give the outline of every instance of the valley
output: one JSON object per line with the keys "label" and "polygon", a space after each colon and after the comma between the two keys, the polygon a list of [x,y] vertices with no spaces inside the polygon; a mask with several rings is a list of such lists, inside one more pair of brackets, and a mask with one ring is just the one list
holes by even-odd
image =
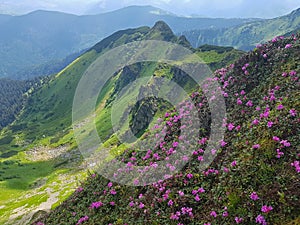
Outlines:
{"label": "valley", "polygon": [[[270,19],[221,19],[180,17],[150,6],[132,6],[112,12],[96,15],[78,16],[56,12],[38,11],[23,16],[0,16],[0,28],[6,29],[4,36],[0,38],[0,77],[9,77],[0,79],[0,189],[0,224],[10,225],[127,224],[203,224],[207,225],[222,224],[284,224],[291,225],[300,223],[299,175],[300,169],[299,114],[300,32],[299,8],[286,16]],[[142,61],[121,67],[102,85],[101,91],[92,89],[96,96],[94,112],[75,122],[77,110],[75,99],[84,97],[77,93],[82,79],[101,57],[123,46],[129,47],[131,43],[155,41],[185,48],[188,54],[181,57],[180,53],[164,47],[154,52],[174,56],[174,64],[159,61]],[[181,68],[182,64],[192,66],[198,59],[204,70],[202,86]],[[4,39],[10,42],[10,32],[21,31],[5,49],[1,44]],[[96,149],[91,138],[94,129],[102,143]],[[179,102],[176,106],[158,95],[169,96]],[[100,82],[96,78],[105,75],[103,68],[90,82]],[[83,113],[89,105],[88,100],[80,105]],[[183,90],[185,97],[175,94],[178,87]],[[88,140],[83,152],[80,138]],[[52,24],[61,20],[65,22],[60,28]],[[152,51],[136,53],[138,58]],[[20,52],[24,53],[20,62],[16,66]],[[103,19],[112,21],[109,28]],[[22,42],[28,39],[34,46]],[[124,58],[132,54],[130,48]],[[79,31],[74,24],[80,24]],[[35,37],[28,38],[29,33]]]}

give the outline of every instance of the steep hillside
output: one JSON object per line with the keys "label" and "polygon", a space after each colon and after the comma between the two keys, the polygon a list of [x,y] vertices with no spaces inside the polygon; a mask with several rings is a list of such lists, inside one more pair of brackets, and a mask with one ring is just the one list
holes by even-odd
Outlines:
{"label": "steep hillside", "polygon": [[[89,48],[107,36],[119,30],[143,26],[153,26],[156,21],[163,20],[167,22],[176,33],[192,29],[201,29],[213,27],[220,28],[233,26],[247,22],[253,19],[220,19],[198,18],[186,18],[168,14],[156,14],[159,9],[148,6],[133,6],[119,10],[104,14],[84,16],[78,16],[56,12],[38,11],[22,16],[6,16],[4,15],[0,17],[0,28],[1,32],[0,41],[0,77],[12,77],[18,75],[17,77],[28,78],[36,75],[36,73],[31,74],[32,70],[40,66],[50,62],[58,62],[73,53]],[[59,68],[54,67],[46,70],[40,70],[40,75],[50,75],[54,72],[59,72]]]}
{"label": "steep hillside", "polygon": [[273,38],[273,37],[282,35],[300,28],[300,8],[287,15],[272,19],[265,20],[261,21],[256,21],[236,26],[231,28],[213,29],[196,30],[188,31],[179,34],[185,35],[192,45],[198,47],[199,45],[208,44],[226,46],[233,46],[239,49],[245,50],[249,50],[253,49],[256,45],[267,41]]}
{"label": "steep hillside", "polygon": [[[77,146],[72,127],[72,106],[75,91],[79,81],[86,70],[97,58],[112,48],[137,40],[163,40],[184,45],[192,50],[201,57],[213,68],[219,65],[227,65],[245,53],[232,49],[210,46],[204,52],[200,49],[193,49],[184,37],[176,37],[168,26],[163,22],[157,22],[153,28],[145,27],[120,31],[104,39],[84,54],[79,57],[62,71],[45,83],[42,88],[30,94],[26,105],[14,123],[2,129],[0,135],[0,187],[2,191],[0,195],[0,204],[6,206],[0,209],[0,223],[17,224],[23,225],[37,210],[48,210],[52,205],[56,206],[68,196],[78,181],[83,179],[84,171],[90,167],[90,163],[83,161]],[[174,67],[160,63],[146,62],[127,66],[118,71],[114,75],[106,84],[99,96],[96,109],[97,114],[96,121],[97,130],[102,139],[106,141],[105,145],[117,154],[124,149],[124,145],[117,145],[118,141],[112,129],[111,117],[112,103],[120,92],[128,84],[135,79],[148,76],[167,77],[176,81],[190,91],[192,84],[186,75]],[[142,137],[149,127],[170,105],[157,99],[152,99],[148,101],[141,101],[133,107],[128,122],[136,135]],[[127,90],[131,95],[137,95],[155,89],[156,79],[151,79],[147,88],[133,91]],[[148,121],[143,121],[143,113],[155,112]],[[119,107],[126,109],[135,102],[126,101]],[[126,129],[121,126],[121,134],[126,136]],[[23,199],[22,196],[30,196]]]}
{"label": "steep hillside", "polygon": [[[111,177],[121,179],[135,170],[135,166],[144,166],[130,182],[127,187],[106,179],[98,174],[91,174],[89,179],[81,184],[71,197],[46,216],[38,219],[34,224],[166,224],[278,224],[300,224],[300,196],[299,133],[299,85],[300,35],[293,37],[285,38],[277,38],[255,49],[228,67],[215,72],[215,78],[219,83],[226,103],[227,119],[223,121],[223,126],[226,130],[224,138],[218,141],[217,147],[208,152],[206,148],[212,143],[208,142],[210,134],[211,112],[208,103],[214,104],[214,98],[208,100],[203,93],[207,93],[207,89],[199,90],[191,95],[192,103],[182,102],[180,109],[171,111],[159,119],[153,128],[146,132],[144,141],[138,142],[129,148],[123,149],[123,153],[108,163],[107,167],[100,166],[102,172],[114,166],[118,160],[124,163],[124,168],[114,172]],[[154,177],[164,171],[165,178],[150,185],[142,185],[148,170],[153,172]],[[188,120],[194,116],[199,117],[202,126],[194,126],[193,120],[184,127],[181,123],[186,119]],[[210,157],[215,157],[212,163],[202,170],[203,163]],[[182,163],[186,165],[174,175],[169,175]],[[166,160],[170,161],[162,171],[159,165]],[[181,134],[187,131],[191,135],[185,136]],[[188,153],[187,146],[194,151]],[[140,151],[141,147],[147,151]],[[175,162],[173,156],[178,158]]]}

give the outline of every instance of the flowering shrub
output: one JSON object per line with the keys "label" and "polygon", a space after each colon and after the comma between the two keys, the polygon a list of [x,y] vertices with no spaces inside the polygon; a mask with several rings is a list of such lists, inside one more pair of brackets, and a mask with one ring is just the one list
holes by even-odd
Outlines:
{"label": "flowering shrub", "polygon": [[[142,144],[146,148],[155,142],[155,147],[144,151],[137,151],[137,146],[127,149],[118,159],[126,165],[125,171],[118,171],[114,176],[124,173],[128,173],[137,165],[155,169],[160,161],[169,160],[170,156],[177,154],[179,149],[185,153],[179,158],[187,163],[182,170],[173,176],[166,174],[164,179],[147,186],[134,187],[121,186],[97,175],[88,179],[71,197],[42,220],[45,224],[170,224],[251,224],[287,224],[299,219],[300,173],[299,130],[299,75],[300,45],[299,35],[288,38],[277,37],[265,44],[257,46],[257,48],[243,57],[233,65],[215,72],[215,78],[219,83],[226,102],[227,110],[227,118],[223,125],[227,130],[224,139],[220,141],[220,148],[211,150],[211,155],[218,155],[210,166],[202,172],[197,169],[205,157],[203,155],[209,139],[210,131],[208,100],[203,95],[203,90],[199,90],[191,95],[193,103],[182,102],[178,111],[173,110],[166,113],[148,133]],[[199,135],[191,156],[184,152],[186,146],[191,144],[190,137],[182,136],[180,131],[186,129]],[[202,125],[201,129],[193,127],[193,121],[186,125],[181,124],[182,117],[189,121],[191,117],[192,109],[196,110]],[[170,171],[176,171],[177,162],[166,165]],[[131,182],[136,185],[140,183],[138,178]]]}

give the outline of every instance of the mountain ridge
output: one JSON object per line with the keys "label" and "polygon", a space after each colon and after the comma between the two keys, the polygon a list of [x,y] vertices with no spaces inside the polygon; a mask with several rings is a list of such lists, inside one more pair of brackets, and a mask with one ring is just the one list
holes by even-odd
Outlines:
{"label": "mountain ridge", "polygon": [[[73,53],[89,48],[111,34],[119,30],[143,26],[153,26],[156,21],[164,20],[176,33],[189,29],[194,28],[225,27],[247,22],[247,19],[222,19],[188,18],[178,17],[171,15],[162,15],[152,14],[150,9],[143,10],[143,6],[138,8],[130,8],[103,14],[84,16],[78,16],[56,12],[40,11],[21,16],[12,16],[0,23],[0,28],[2,32],[0,39],[0,59],[2,63],[0,65],[0,77],[14,77],[19,71],[26,70],[31,67],[35,67],[53,60],[60,60]],[[52,75],[48,73],[38,75]],[[109,26],[106,21],[111,21]],[[17,61],[18,65],[13,64]]]}
{"label": "mountain ridge", "polygon": [[210,30],[205,29],[203,30],[194,30],[181,33],[184,34],[194,47],[199,45],[208,44],[226,46],[232,46],[242,50],[250,50],[255,49],[256,45],[261,44],[274,37],[277,36],[283,35],[296,29],[300,27],[300,8],[299,8],[286,15],[271,19],[266,19],[264,20],[251,22],[240,25],[235,26],[231,28],[226,28]]}

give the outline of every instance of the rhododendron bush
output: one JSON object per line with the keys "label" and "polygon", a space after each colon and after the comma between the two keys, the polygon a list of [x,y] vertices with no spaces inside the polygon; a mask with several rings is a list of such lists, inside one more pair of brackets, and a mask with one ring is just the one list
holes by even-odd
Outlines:
{"label": "rhododendron bush", "polygon": [[[169,172],[163,179],[148,185],[139,184],[138,180],[132,180],[132,186],[123,186],[95,174],[91,175],[71,197],[39,222],[46,224],[178,224],[287,224],[300,224],[300,170],[299,113],[300,105],[299,101],[300,49],[299,35],[286,38],[278,37],[267,43],[259,46],[232,65],[215,72],[214,79],[218,81],[226,103],[227,117],[220,126],[226,128],[224,139],[220,141],[219,148],[211,150],[211,155],[216,156],[213,162],[203,171],[199,170],[210,134],[210,110],[204,90],[198,89],[191,95],[192,103],[187,101],[180,104],[180,109],[167,112],[147,133],[143,145],[146,151],[139,151],[139,145],[134,145],[116,158],[126,164],[126,168],[112,175],[118,177],[123,173],[130,173],[132,168],[137,165],[156,169],[160,161],[167,160],[180,150],[180,161],[185,163],[184,169],[172,176],[178,165],[174,162],[167,164]],[[202,125],[200,129],[193,126],[193,120],[189,121],[195,111]],[[182,136],[180,131],[185,130],[197,134],[195,144],[189,136]],[[185,151],[185,145],[193,148],[192,155]],[[183,117],[189,124],[180,124]]]}

